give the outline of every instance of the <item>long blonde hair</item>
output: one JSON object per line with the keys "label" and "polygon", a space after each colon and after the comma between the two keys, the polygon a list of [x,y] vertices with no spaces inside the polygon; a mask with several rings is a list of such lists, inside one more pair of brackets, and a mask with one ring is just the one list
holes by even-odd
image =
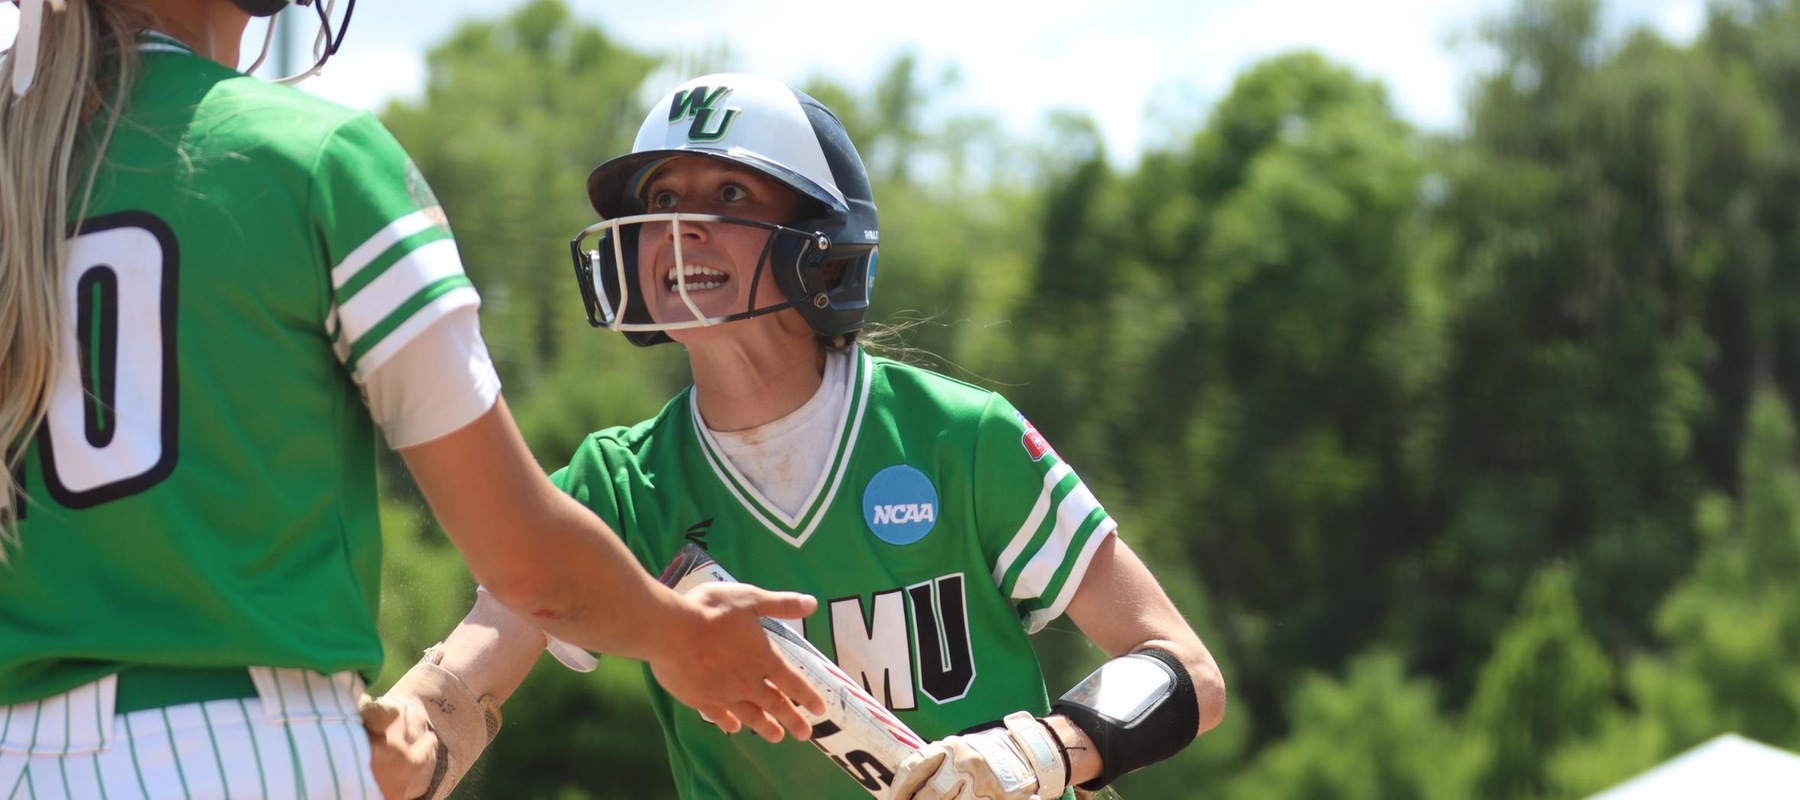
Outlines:
{"label": "long blonde hair", "polygon": [[[36,81],[23,97],[13,97],[8,89],[15,64],[10,54],[0,66],[0,450],[4,450],[4,469],[0,469],[0,563],[6,563],[9,547],[17,544],[17,521],[24,495],[14,476],[29,440],[43,420],[49,387],[59,358],[62,309],[61,280],[70,234],[69,221],[83,218],[102,154],[119,119],[136,66],[135,35],[145,26],[139,16],[98,0],[71,0],[64,11],[43,14]],[[84,124],[104,112],[106,119],[93,138],[83,139]],[[88,171],[77,201],[70,177]]]}

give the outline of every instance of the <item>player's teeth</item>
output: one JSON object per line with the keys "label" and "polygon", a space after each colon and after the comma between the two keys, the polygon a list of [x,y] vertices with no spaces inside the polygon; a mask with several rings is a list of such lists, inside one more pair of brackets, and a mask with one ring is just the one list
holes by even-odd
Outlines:
{"label": "player's teeth", "polygon": [[696,265],[685,265],[675,273],[671,273],[668,282],[668,292],[679,293],[684,284],[689,291],[716,288],[723,285],[727,273]]}

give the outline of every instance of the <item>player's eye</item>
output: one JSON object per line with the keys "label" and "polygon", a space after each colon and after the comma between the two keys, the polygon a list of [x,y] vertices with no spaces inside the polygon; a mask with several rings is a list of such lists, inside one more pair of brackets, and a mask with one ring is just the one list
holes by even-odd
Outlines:
{"label": "player's eye", "polygon": [[750,192],[740,185],[733,183],[728,183],[721,187],[719,193],[719,198],[722,202],[729,203],[741,202],[750,198]]}
{"label": "player's eye", "polygon": [[671,211],[677,207],[679,199],[673,192],[652,190],[648,196],[647,207],[654,211]]}

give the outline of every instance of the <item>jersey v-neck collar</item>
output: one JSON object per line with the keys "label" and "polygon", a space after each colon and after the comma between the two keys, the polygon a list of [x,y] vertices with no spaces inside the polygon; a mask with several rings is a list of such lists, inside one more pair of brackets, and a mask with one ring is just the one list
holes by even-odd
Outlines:
{"label": "jersey v-neck collar", "polygon": [[168,53],[195,56],[196,52],[187,45],[174,37],[156,30],[144,30],[139,33],[137,39],[137,48],[140,53]]}
{"label": "jersey v-neck collar", "polygon": [[783,540],[798,548],[814,533],[841,485],[848,467],[867,404],[869,378],[872,368],[871,359],[858,348],[855,352],[851,370],[845,370],[848,386],[846,412],[838,421],[834,437],[834,450],[806,502],[801,505],[797,515],[790,516],[768,501],[732,463],[699,416],[696,390],[689,390],[690,421],[708,466],[746,512]]}

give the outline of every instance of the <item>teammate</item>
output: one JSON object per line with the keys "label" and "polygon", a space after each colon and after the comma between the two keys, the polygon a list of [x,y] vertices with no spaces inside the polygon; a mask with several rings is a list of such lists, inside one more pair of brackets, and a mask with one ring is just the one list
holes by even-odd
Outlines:
{"label": "teammate", "polygon": [[[840,121],[814,98],[762,77],[723,73],[694,79],[662,98],[645,120],[631,152],[600,165],[587,180],[590,199],[603,221],[580,234],[572,248],[590,321],[647,346],[674,340],[687,348],[695,383],[650,421],[593,433],[552,480],[613,525],[643,565],[659,570],[692,540],[739,579],[811,592],[829,606],[803,624],[805,636],[930,743],[893,775],[863,763],[841,769],[806,743],[773,744],[728,736],[647,680],[682,798],[783,798],[803,787],[808,798],[1053,798],[1078,785],[1091,789],[1175,753],[1222,718],[1225,688],[1214,660],[1142,563],[1117,535],[1112,518],[1024,416],[996,393],[865,353],[857,344],[875,274],[879,227],[866,172]],[[490,602],[481,602],[445,644],[445,663],[476,691],[502,698],[530,667],[543,638]],[[1053,707],[1027,636],[1066,612],[1112,659]]]}
{"label": "teammate", "polygon": [[375,471],[377,429],[397,448],[475,576],[504,604],[575,644],[645,659],[663,686],[733,729],[744,723],[770,739],[809,730],[791,700],[822,709],[822,699],[769,647],[756,615],[804,616],[812,598],[744,588],[685,598],[655,583],[602,522],[547,481],[517,434],[477,327],[477,303],[440,208],[408,157],[375,119],[233,71],[250,17],[275,13],[286,0],[24,0],[19,38],[0,67],[0,447],[8,445],[0,499],[0,798],[375,797],[371,735],[389,798],[428,792],[404,768],[431,761],[437,744],[420,706],[397,700],[371,707],[369,733],[358,718],[358,693],[382,660],[375,625],[380,558]]}

